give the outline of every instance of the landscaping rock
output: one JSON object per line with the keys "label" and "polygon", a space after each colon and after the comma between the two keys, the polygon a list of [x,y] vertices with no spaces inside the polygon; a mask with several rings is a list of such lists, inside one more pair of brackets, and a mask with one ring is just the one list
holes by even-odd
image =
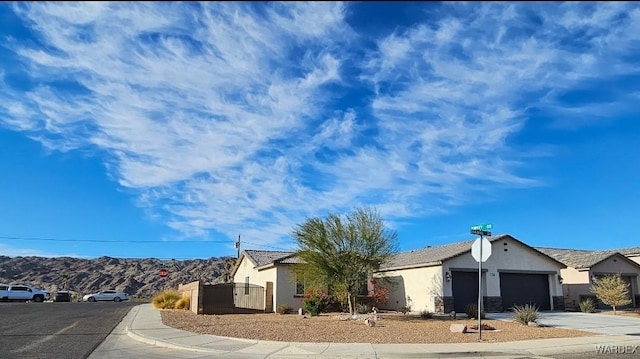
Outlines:
{"label": "landscaping rock", "polygon": [[304,313],[303,312],[303,309],[301,308],[298,309],[298,313],[301,317]]}
{"label": "landscaping rock", "polygon": [[375,320],[367,318],[367,319],[364,320],[365,325],[369,326],[370,327],[375,327],[376,323]]}
{"label": "landscaping rock", "polygon": [[467,331],[467,326],[463,324],[451,324],[450,329],[451,332],[458,333],[466,333]]}
{"label": "landscaping rock", "polygon": [[538,327],[540,326],[539,323],[538,323],[534,321],[532,322],[528,322],[527,325],[533,327]]}

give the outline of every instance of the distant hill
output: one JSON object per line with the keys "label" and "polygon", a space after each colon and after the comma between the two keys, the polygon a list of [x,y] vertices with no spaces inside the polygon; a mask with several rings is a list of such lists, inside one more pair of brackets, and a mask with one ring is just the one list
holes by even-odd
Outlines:
{"label": "distant hill", "polygon": [[[229,257],[187,260],[162,260],[153,258],[141,259],[103,257],[92,259],[83,259],[67,257],[14,257],[0,256],[0,283],[7,284],[17,283],[30,285],[50,291],[52,294],[59,290],[67,289],[84,294],[106,289],[113,289],[122,290],[134,296],[141,297],[150,297],[166,289],[177,289],[179,284],[183,284],[198,280],[212,284],[224,282],[225,273],[229,273],[236,258]],[[159,277],[159,271],[163,263],[170,274],[164,279]]]}

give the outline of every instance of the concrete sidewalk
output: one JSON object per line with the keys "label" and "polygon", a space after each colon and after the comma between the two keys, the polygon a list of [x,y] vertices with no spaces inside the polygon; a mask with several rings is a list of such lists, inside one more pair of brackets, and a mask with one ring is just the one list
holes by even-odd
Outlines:
{"label": "concrete sidewalk", "polygon": [[596,346],[610,345],[621,348],[625,346],[634,347],[640,345],[640,337],[627,335],[595,335],[591,337],[546,339],[496,343],[426,344],[380,344],[358,343],[307,343],[267,341],[232,338],[209,335],[202,335],[172,328],[162,324],[160,312],[147,303],[133,308],[123,320],[127,335],[135,340],[155,346],[189,351],[200,354],[199,357],[218,357],[244,359],[263,358],[304,358],[309,359],[342,358],[467,358],[489,357],[494,358],[520,358],[547,357],[554,355],[572,353],[596,353]]}

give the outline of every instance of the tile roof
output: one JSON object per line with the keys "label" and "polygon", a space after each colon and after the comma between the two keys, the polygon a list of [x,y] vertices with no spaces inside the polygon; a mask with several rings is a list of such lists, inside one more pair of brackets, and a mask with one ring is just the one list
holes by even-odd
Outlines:
{"label": "tile roof", "polygon": [[640,255],[640,247],[635,247],[631,248],[627,248],[617,249],[616,251],[626,256],[636,256]]}
{"label": "tile roof", "polygon": [[255,263],[256,267],[261,267],[270,264],[278,263],[287,264],[301,263],[296,257],[293,257],[294,252],[273,251],[253,250],[245,250],[243,251],[251,261]]}
{"label": "tile roof", "polygon": [[536,247],[537,250],[571,267],[578,269],[589,268],[616,254],[620,254],[619,252],[611,250],[603,251],[582,250],[568,249],[548,248]]}
{"label": "tile roof", "polygon": [[[471,251],[471,246],[476,239],[471,240],[444,245],[425,248],[398,253],[392,256],[386,263],[381,266],[382,271],[388,269],[421,265],[432,263],[439,264],[445,260],[449,259],[464,253]],[[505,234],[489,237],[485,237],[491,242],[497,241],[506,237],[514,238]]]}

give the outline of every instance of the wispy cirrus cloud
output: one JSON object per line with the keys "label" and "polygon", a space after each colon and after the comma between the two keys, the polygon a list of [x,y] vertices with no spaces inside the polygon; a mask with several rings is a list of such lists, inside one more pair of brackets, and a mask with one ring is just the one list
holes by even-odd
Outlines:
{"label": "wispy cirrus cloud", "polygon": [[[487,4],[444,3],[436,16],[430,16],[425,5],[425,21],[405,30],[392,32],[381,38],[369,39],[347,20],[349,3],[306,3],[15,3],[13,9],[36,35],[33,41],[23,42],[9,36],[6,42],[24,71],[10,74],[28,79],[28,89],[11,84],[5,73],[0,106],[3,126],[26,133],[52,150],[98,149],[118,183],[139,193],[138,204],[163,214],[171,227],[187,235],[203,235],[211,229],[230,236],[242,231],[243,235],[277,245],[306,215],[318,215],[363,204],[375,204],[388,219],[401,220],[468,202],[471,195],[495,187],[528,187],[542,184],[541,180],[518,175],[524,159],[540,152],[535,148],[515,152],[511,138],[524,130],[532,108],[555,116],[555,122],[581,123],[592,102],[577,107],[564,101],[562,95],[608,77],[638,75],[638,61],[632,55],[638,48],[640,9],[635,3]],[[620,94],[607,100],[611,111],[628,112],[633,96]],[[364,106],[349,104],[345,97],[357,98]],[[363,40],[374,40],[375,47],[365,47]]]}
{"label": "wispy cirrus cloud", "polygon": [[[516,171],[526,153],[509,153],[512,145],[509,139],[522,131],[527,120],[531,120],[528,111],[535,108],[553,118],[555,127],[564,122],[571,122],[577,127],[594,122],[594,115],[607,113],[611,117],[630,111],[633,103],[628,95],[613,96],[608,103],[580,106],[562,101],[561,95],[576,89],[588,88],[594,79],[606,79],[612,76],[639,74],[639,60],[629,56],[640,50],[639,42],[629,34],[637,33],[639,10],[636,4],[622,3],[532,5],[524,4],[487,3],[483,4],[445,4],[446,11],[436,19],[403,31],[397,31],[377,41],[377,46],[364,62],[364,80],[370,82],[377,93],[372,103],[374,117],[379,121],[380,135],[379,142],[409,166],[399,166],[399,172],[391,177],[408,176],[417,195],[437,190],[453,203],[465,202],[468,189],[482,190],[497,183],[519,186],[536,185],[536,180],[519,176]],[[482,179],[484,184],[468,185],[476,179]],[[412,203],[408,197],[403,203]]]}

